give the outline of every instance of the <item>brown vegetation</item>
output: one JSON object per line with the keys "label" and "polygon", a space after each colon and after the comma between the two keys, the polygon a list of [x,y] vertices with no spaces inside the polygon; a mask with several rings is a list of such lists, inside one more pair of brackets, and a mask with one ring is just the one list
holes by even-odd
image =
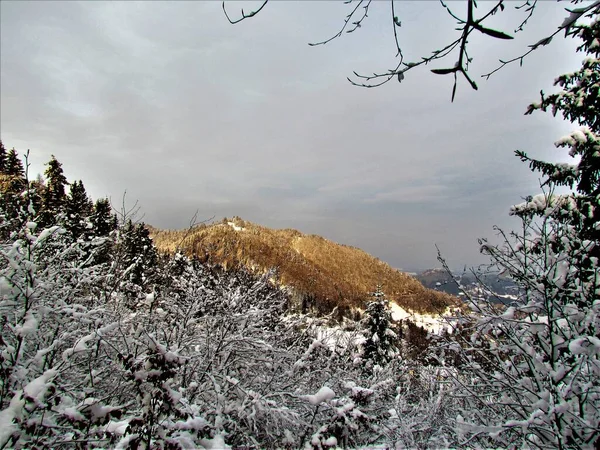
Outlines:
{"label": "brown vegetation", "polygon": [[[288,229],[275,230],[248,222],[236,217],[210,225],[201,225],[190,230],[171,231],[151,228],[151,235],[159,250],[170,253],[179,250],[189,255],[194,255],[205,261],[231,269],[243,266],[257,273],[262,273],[271,268],[276,268],[281,283],[292,288],[304,308],[313,308],[323,312],[329,311],[336,306],[345,310],[351,307],[363,308],[368,295],[379,283],[389,299],[406,309],[422,313],[438,313],[457,303],[457,299],[449,295],[424,288],[420,282],[411,276],[398,271],[376,258],[357,248],[338,244],[316,235],[305,235],[296,230]],[[237,231],[233,226],[243,228]]]}

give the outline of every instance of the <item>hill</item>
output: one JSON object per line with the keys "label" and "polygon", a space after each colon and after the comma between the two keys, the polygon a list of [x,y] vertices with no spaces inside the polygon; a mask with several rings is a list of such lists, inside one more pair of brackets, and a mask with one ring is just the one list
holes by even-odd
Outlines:
{"label": "hill", "polygon": [[270,229],[236,217],[209,225],[203,224],[188,230],[161,230],[150,227],[151,235],[159,251],[172,253],[178,250],[211,263],[220,265],[227,269],[245,267],[256,273],[263,273],[275,267],[281,283],[291,288],[295,298],[303,309],[310,308],[323,312],[331,311],[336,306],[342,311],[351,308],[362,308],[369,294],[380,284],[387,297],[405,309],[419,313],[438,313],[457,303],[457,299],[447,294],[426,288],[413,277],[394,269],[384,262],[355,247],[338,244],[317,235],[306,235],[294,229]]}
{"label": "hill", "polygon": [[417,274],[416,277],[425,287],[448,293],[457,296],[460,290],[453,278],[445,269],[439,268],[432,268],[434,269],[429,269]]}
{"label": "hill", "polygon": [[487,300],[493,303],[510,303],[516,299],[517,287],[514,281],[503,275],[493,272],[483,272],[475,274],[466,270],[462,273],[458,274],[454,273],[451,276],[445,269],[439,268],[435,268],[421,272],[415,276],[425,287],[459,297],[463,297],[463,290],[473,298],[478,298]]}

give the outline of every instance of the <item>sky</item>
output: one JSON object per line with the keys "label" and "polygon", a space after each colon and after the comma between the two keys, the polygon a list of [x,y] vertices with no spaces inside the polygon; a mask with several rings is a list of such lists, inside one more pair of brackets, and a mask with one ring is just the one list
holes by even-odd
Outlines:
{"label": "sky", "polygon": [[[62,164],[68,180],[82,179],[93,198],[108,196],[116,208],[139,206],[138,218],[159,228],[186,228],[197,210],[199,220],[237,216],[268,227],[296,229],[360,248],[398,268],[413,271],[438,266],[436,244],[452,268],[487,262],[479,253],[478,237],[495,238],[494,224],[510,231],[520,224],[508,215],[509,206],[539,191],[539,178],[513,155],[518,148],[540,159],[568,160],[552,143],[575,127],[546,112],[523,116],[528,104],[539,99],[539,91],[553,92],[556,75],[577,69],[583,57],[575,52],[576,42],[561,37],[527,57],[522,65],[509,65],[486,81],[479,76],[497,67],[498,59],[515,57],[527,50],[527,46],[552,33],[566,16],[564,3],[540,2],[527,27],[510,42],[475,34],[470,40],[471,72],[480,89],[475,92],[460,78],[455,102],[450,103],[453,77],[436,75],[428,69],[454,66],[455,57],[407,72],[402,84],[394,81],[374,90],[354,87],[345,79],[355,71],[362,73],[382,72],[396,65],[389,1],[374,1],[362,28],[322,46],[306,45],[335,35],[352,6],[339,1],[271,2],[253,18],[232,26],[225,17],[220,2],[101,2],[0,1],[0,136],[5,146],[23,153],[29,148],[32,175],[42,173],[52,153]],[[456,23],[436,1],[399,2],[394,5],[402,26],[397,29],[406,60],[417,60],[457,38]],[[526,16],[514,8],[519,2],[508,2],[505,12],[492,17],[489,25],[511,33]],[[234,18],[242,7],[247,11],[261,2],[225,3]],[[448,3],[457,14],[464,15],[466,1]],[[479,2],[479,10],[486,11],[493,3]]]}

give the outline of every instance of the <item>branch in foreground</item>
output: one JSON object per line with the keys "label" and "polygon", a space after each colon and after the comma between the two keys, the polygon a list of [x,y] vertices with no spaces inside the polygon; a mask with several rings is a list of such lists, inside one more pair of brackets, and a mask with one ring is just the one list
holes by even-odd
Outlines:
{"label": "branch in foreground", "polygon": [[254,10],[247,14],[244,11],[242,7],[241,11],[241,15],[240,19],[232,20],[227,13],[225,6],[225,1],[222,2],[222,8],[226,17],[231,24],[235,24],[240,22],[246,19],[254,17],[257,14],[265,7],[269,0],[265,0],[262,4],[258,9]]}
{"label": "branch in foreground", "polygon": [[[540,47],[548,45],[557,34],[564,30],[565,32],[565,36],[572,34],[571,28],[575,26],[576,21],[582,17],[589,14],[596,14],[600,13],[600,0],[598,0],[587,7],[570,10],[566,8],[564,9],[570,14],[557,29],[556,31],[549,36],[541,39],[534,44],[528,46],[531,48],[523,54],[514,58],[507,60],[499,60],[500,64],[497,68],[486,74],[482,75],[486,80],[490,78],[490,76],[512,63],[519,61],[520,66],[522,66],[524,58]],[[534,10],[531,10],[529,15],[517,30],[520,31],[524,25],[531,16]],[[527,9],[527,11],[535,7],[535,1],[534,4]]]}

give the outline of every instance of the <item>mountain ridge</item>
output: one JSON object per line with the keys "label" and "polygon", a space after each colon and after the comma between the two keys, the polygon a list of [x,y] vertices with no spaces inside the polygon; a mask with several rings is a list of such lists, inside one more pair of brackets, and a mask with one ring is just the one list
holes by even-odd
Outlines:
{"label": "mountain ridge", "polygon": [[293,289],[296,300],[302,309],[315,309],[320,312],[328,312],[337,307],[342,314],[356,308],[362,309],[370,293],[380,284],[388,299],[406,309],[420,313],[440,313],[458,304],[458,299],[445,293],[425,288],[416,278],[391,267],[386,263],[356,247],[336,243],[321,236],[313,234],[306,234],[294,229],[273,229],[235,217],[210,224],[201,224],[186,230],[162,230],[149,226],[151,236],[159,251],[170,253],[178,251],[228,269],[245,268],[253,272],[263,273],[272,268],[276,268],[280,283]]}

